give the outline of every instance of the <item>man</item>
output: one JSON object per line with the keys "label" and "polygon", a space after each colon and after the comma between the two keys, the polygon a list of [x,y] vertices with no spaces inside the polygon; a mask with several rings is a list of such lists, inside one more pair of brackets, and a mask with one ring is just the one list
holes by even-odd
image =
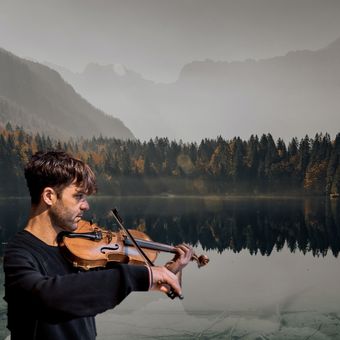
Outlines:
{"label": "man", "polygon": [[150,289],[166,292],[171,287],[177,294],[181,294],[181,288],[175,274],[189,262],[192,256],[192,249],[184,245],[177,246],[178,253],[167,267],[153,267],[118,264],[107,269],[84,271],[75,268],[63,257],[57,244],[57,234],[63,230],[74,231],[84,212],[90,208],[86,197],[96,191],[95,177],[89,166],[63,152],[36,153],[25,167],[25,175],[31,198],[31,213],[25,229],[17,234],[7,247],[4,259],[5,283],[5,299],[8,304],[8,325],[12,340],[33,339],[53,340],[72,339],[95,339],[96,335],[94,316],[116,306],[132,291],[146,291]]}

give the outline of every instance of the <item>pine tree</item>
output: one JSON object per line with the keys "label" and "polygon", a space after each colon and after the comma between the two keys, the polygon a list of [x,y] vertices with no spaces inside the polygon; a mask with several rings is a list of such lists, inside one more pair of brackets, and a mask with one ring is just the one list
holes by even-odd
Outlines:
{"label": "pine tree", "polygon": [[326,187],[326,193],[329,194],[339,194],[340,192],[340,133],[338,133],[335,139],[329,161],[327,170]]}

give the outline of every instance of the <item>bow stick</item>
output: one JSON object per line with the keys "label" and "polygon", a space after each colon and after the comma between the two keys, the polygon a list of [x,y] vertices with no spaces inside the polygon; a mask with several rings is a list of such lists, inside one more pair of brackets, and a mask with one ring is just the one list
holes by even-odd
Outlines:
{"label": "bow stick", "polygon": [[[138,244],[127,228],[123,225],[123,221],[121,217],[120,217],[116,208],[115,208],[111,210],[116,221],[120,228],[124,230],[137,250],[148,266],[153,267],[155,266],[151,260],[148,257],[143,250]],[[179,299],[183,299],[183,296],[177,294],[170,286],[170,290],[166,293],[171,299],[174,299],[177,295]]]}

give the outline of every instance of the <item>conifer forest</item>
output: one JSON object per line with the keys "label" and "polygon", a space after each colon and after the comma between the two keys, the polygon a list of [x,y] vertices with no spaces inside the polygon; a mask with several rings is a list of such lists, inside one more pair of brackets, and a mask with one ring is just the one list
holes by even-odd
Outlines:
{"label": "conifer forest", "polygon": [[340,132],[333,141],[328,134],[317,134],[312,138],[306,135],[303,139],[294,138],[287,143],[280,138],[276,142],[270,134],[252,135],[247,141],[237,137],[228,140],[221,136],[215,139],[205,139],[198,143],[185,143],[181,141],[172,141],[167,138],[157,138],[144,142],[137,140],[124,140],[100,137],[71,139],[67,141],[56,140],[44,135],[27,133],[21,127],[13,127],[9,123],[0,130],[0,196],[4,197],[28,195],[23,174],[24,165],[34,152],[49,150],[63,150],[87,162],[97,174],[98,195],[298,195],[337,196],[340,191]]}

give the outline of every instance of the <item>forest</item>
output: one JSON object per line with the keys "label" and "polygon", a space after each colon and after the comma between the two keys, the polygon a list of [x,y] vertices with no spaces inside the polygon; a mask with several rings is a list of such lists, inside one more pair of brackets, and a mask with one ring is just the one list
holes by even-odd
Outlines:
{"label": "forest", "polygon": [[27,133],[20,127],[14,127],[9,123],[0,129],[0,197],[28,196],[23,173],[24,165],[34,152],[49,150],[63,150],[88,163],[95,170],[100,195],[268,195],[321,196],[328,195],[337,196],[340,191],[340,132],[332,141],[329,134],[318,133],[312,138],[306,135],[303,139],[293,138],[287,143],[281,138],[275,141],[271,134],[253,135],[247,140],[236,137],[227,140],[220,136],[215,139],[204,139],[199,143],[187,143],[161,138],[150,139],[147,143],[137,140],[122,140],[106,137],[78,138],[65,141],[53,139],[46,135]]}

